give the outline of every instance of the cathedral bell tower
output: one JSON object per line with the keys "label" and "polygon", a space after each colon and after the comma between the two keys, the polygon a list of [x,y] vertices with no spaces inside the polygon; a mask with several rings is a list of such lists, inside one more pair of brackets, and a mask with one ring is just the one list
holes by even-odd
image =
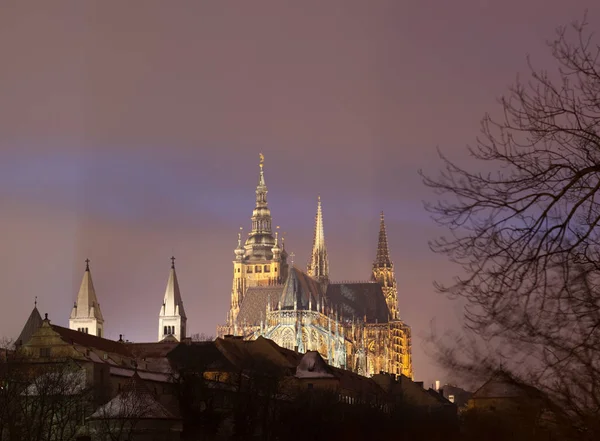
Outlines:
{"label": "cathedral bell tower", "polygon": [[375,260],[373,264],[372,275],[371,279],[379,283],[382,287],[390,313],[391,319],[394,320],[398,319],[398,303],[397,286],[394,272],[393,263],[390,258],[384,217],[384,213],[381,211],[380,222],[380,226],[377,252]]}
{"label": "cathedral bell tower", "polygon": [[158,342],[168,337],[175,338],[178,342],[186,338],[186,328],[187,320],[179,287],[177,276],[175,269],[175,257],[171,257],[171,267],[168,280],[163,302],[159,313],[158,336]]}
{"label": "cathedral bell tower", "polygon": [[103,337],[104,320],[100,308],[95,291],[89,266],[90,259],[85,259],[86,266],[83,278],[81,283],[76,302],[74,304],[69,321],[69,328],[73,330],[90,334],[100,337]]}
{"label": "cathedral bell tower", "polygon": [[259,181],[255,192],[256,196],[255,205],[251,219],[251,230],[243,246],[241,233],[238,234],[238,247],[234,250],[235,256],[233,263],[233,279],[230,311],[228,315],[228,326],[233,328],[247,288],[254,286],[267,286],[281,284],[287,276],[287,254],[282,244],[280,248],[277,234],[273,235],[271,213],[267,203],[267,188],[264,175],[264,157],[261,152],[259,166]]}

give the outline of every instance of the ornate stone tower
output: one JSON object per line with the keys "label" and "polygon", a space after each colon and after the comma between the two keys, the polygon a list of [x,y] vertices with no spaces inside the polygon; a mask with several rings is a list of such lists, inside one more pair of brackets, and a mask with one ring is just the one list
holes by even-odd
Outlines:
{"label": "ornate stone tower", "polygon": [[264,156],[260,153],[260,166],[259,180],[256,190],[256,202],[251,219],[252,223],[252,228],[244,245],[242,246],[241,232],[238,236],[238,245],[234,252],[236,257],[233,263],[233,279],[230,311],[228,315],[228,326],[233,327],[247,288],[254,286],[265,286],[281,284],[286,279],[288,267],[286,259],[287,255],[283,247],[279,246],[277,234],[273,237],[271,213],[267,203],[267,188],[264,176]]}
{"label": "ornate stone tower", "polygon": [[179,287],[175,267],[175,257],[171,257],[172,262],[164,298],[159,314],[158,341],[160,341],[167,337],[171,336],[181,342],[186,336],[186,324],[187,320]]}
{"label": "ornate stone tower", "polygon": [[329,281],[329,266],[327,252],[325,244],[324,235],[323,219],[320,195],[318,199],[317,211],[315,219],[315,226],[313,244],[310,260],[307,266],[307,274],[316,279],[321,285],[327,285]]}
{"label": "ornate stone tower", "polygon": [[382,287],[391,316],[392,321],[398,319],[398,297],[396,280],[394,274],[393,264],[390,258],[383,212],[381,212],[380,223],[380,227],[377,252],[372,271],[372,280],[378,282]]}
{"label": "ornate stone tower", "polygon": [[74,305],[70,316],[69,325],[70,329],[94,335],[99,337],[103,337],[104,321],[96,295],[89,266],[89,259],[86,259],[86,266],[85,270],[76,301]]}

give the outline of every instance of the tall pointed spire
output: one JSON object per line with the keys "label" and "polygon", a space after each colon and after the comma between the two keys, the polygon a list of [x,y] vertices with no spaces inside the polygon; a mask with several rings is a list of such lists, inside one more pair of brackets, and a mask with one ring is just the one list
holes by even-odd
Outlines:
{"label": "tall pointed spire", "polygon": [[323,217],[322,213],[321,200],[319,195],[318,200],[317,211],[315,219],[315,226],[313,244],[310,261],[307,267],[307,274],[321,282],[327,283],[329,279],[329,272],[328,259],[324,236]]}
{"label": "tall pointed spire", "polygon": [[186,335],[186,323],[187,319],[184,308],[175,268],[175,257],[171,257],[171,267],[162,306],[159,315],[159,341],[168,336],[172,336],[181,341]]}
{"label": "tall pointed spire", "polygon": [[85,261],[86,265],[82,281],[78,293],[76,302],[72,310],[70,318],[70,329],[76,330],[102,337],[104,321],[93,283],[89,264],[91,260],[87,259]]}
{"label": "tall pointed spire", "polygon": [[380,268],[393,268],[393,264],[390,258],[387,237],[383,210],[380,216],[380,229],[379,233],[377,254],[373,266]]}
{"label": "tall pointed spire", "polygon": [[268,191],[265,183],[264,170],[264,156],[261,152],[259,167],[260,167],[259,180],[256,190],[256,202],[252,217],[252,228],[247,239],[244,247],[246,251],[246,257],[252,259],[262,259],[269,260],[273,258],[271,249],[275,244],[275,240],[272,233],[272,220],[270,210],[267,203],[267,195]]}
{"label": "tall pointed spire", "polygon": [[256,189],[256,208],[267,208],[267,194],[268,192],[264,176],[264,156],[261,152],[259,155],[260,159],[259,166],[260,170],[259,175],[259,182]]}
{"label": "tall pointed spire", "polygon": [[398,297],[396,279],[395,279],[393,263],[390,257],[388,244],[384,217],[384,213],[381,211],[380,220],[380,225],[376,258],[373,263],[372,274],[372,280],[376,281],[380,284],[385,295],[391,319],[398,319]]}

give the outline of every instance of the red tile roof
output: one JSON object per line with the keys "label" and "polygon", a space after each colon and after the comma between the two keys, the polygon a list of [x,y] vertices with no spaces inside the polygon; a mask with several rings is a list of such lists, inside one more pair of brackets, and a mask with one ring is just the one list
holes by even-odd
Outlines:
{"label": "red tile roof", "polygon": [[55,325],[50,325],[53,330],[59,334],[62,340],[70,344],[74,344],[103,351],[109,353],[113,353],[128,357],[132,357],[133,355],[127,345],[123,343],[103,338]]}

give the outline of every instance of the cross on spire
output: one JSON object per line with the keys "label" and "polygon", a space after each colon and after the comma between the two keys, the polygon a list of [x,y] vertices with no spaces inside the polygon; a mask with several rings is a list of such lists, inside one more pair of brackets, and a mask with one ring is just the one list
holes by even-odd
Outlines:
{"label": "cross on spire", "polygon": [[88,258],[87,257],[85,261],[86,265],[86,269],[84,270],[89,271],[89,267],[90,259]]}
{"label": "cross on spire", "polygon": [[170,259],[172,263],[171,268],[174,269],[175,269],[175,261],[176,259],[173,255]]}
{"label": "cross on spire", "polygon": [[39,297],[35,296],[34,305],[34,307],[37,307],[37,298]]}

